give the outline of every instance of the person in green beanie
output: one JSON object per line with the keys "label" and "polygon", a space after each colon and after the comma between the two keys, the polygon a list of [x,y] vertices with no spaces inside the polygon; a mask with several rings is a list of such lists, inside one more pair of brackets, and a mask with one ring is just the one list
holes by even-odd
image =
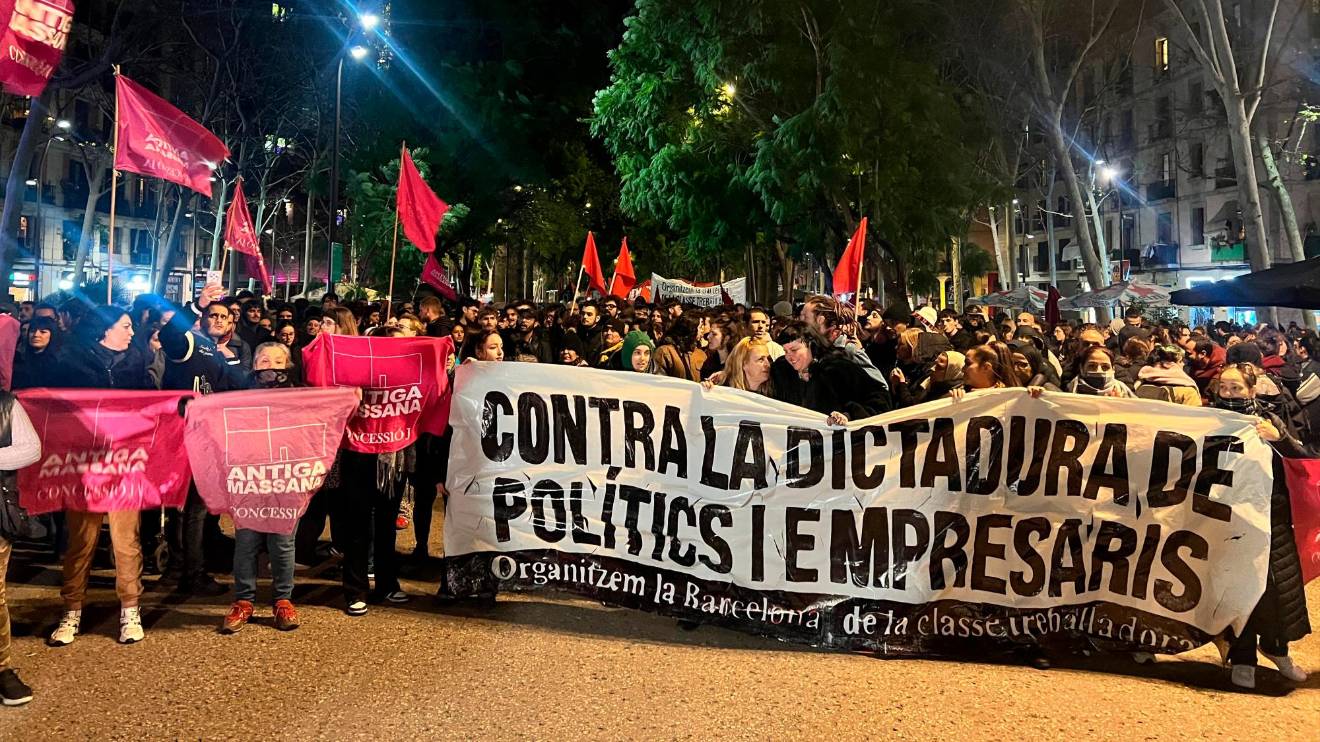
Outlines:
{"label": "person in green beanie", "polygon": [[656,373],[655,363],[653,359],[654,343],[648,335],[643,332],[635,330],[627,334],[623,341],[622,347],[617,356],[622,369],[652,374]]}

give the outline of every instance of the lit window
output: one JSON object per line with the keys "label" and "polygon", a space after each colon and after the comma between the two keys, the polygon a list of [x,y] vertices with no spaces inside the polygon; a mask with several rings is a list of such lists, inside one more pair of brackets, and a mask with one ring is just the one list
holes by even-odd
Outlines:
{"label": "lit window", "polygon": [[1166,72],[1169,70],[1169,41],[1167,37],[1158,37],[1155,41],[1155,67],[1157,71]]}

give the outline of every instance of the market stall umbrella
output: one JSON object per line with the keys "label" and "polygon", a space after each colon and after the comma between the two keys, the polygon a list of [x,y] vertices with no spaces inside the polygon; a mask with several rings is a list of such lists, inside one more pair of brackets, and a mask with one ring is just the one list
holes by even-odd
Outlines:
{"label": "market stall umbrella", "polygon": [[1299,262],[1280,265],[1270,269],[1171,293],[1170,300],[1174,304],[1190,306],[1271,306],[1304,309],[1320,309],[1320,257]]}
{"label": "market stall umbrella", "polygon": [[1042,290],[1023,285],[1013,289],[995,293],[969,300],[968,304],[973,306],[980,305],[996,307],[1040,310],[1044,308],[1047,300],[1047,293]]}
{"label": "market stall umbrella", "polygon": [[1169,303],[1171,291],[1158,286],[1131,281],[1114,284],[1103,289],[1083,293],[1061,302],[1061,309],[1074,309],[1108,307],[1118,304],[1128,304],[1139,303],[1147,305],[1164,305]]}

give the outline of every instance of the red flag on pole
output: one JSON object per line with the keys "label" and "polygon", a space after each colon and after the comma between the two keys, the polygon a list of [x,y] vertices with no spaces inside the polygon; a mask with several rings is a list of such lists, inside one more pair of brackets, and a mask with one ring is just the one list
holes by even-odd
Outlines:
{"label": "red flag on pole", "polygon": [[626,298],[636,284],[636,278],[630,254],[625,236],[615,265],[614,275],[611,282],[609,294],[619,298]]}
{"label": "red flag on pole", "polygon": [[189,188],[209,198],[212,194],[211,179],[213,172],[229,155],[228,147],[208,130],[167,102],[124,76],[117,76],[118,148],[115,154],[114,169],[160,178]]}
{"label": "red flag on pole", "polygon": [[589,290],[595,290],[604,295],[608,293],[604,279],[602,267],[599,260],[593,234],[589,231],[581,263],[582,270],[589,278]]}
{"label": "red flag on pole", "polygon": [[70,0],[0,0],[0,23],[4,24],[4,31],[0,39],[0,84],[12,94],[25,96],[40,96],[60,62],[72,25],[75,4]]}
{"label": "red flag on pole", "polygon": [[265,294],[270,295],[273,290],[271,278],[265,265],[260,246],[246,202],[240,177],[236,183],[233,198],[227,211],[224,235],[224,239],[230,250],[246,255],[248,274],[260,280]]}
{"label": "red flag on pole", "polygon": [[435,237],[449,206],[434,193],[424,181],[406,147],[402,149],[399,180],[396,199],[397,212],[407,238],[423,253],[432,253],[435,249]]}
{"label": "red flag on pole", "polygon": [[868,222],[867,218],[863,217],[856,231],[850,240],[833,274],[833,290],[835,298],[845,300],[850,298],[854,301],[860,287],[861,267],[865,246],[865,234]]}
{"label": "red flag on pole", "polygon": [[1302,573],[1303,585],[1320,576],[1320,460],[1282,458],[1291,507],[1293,523],[1293,532],[1297,547]]}
{"label": "red flag on pole", "polygon": [[427,284],[435,288],[442,297],[451,301],[459,300],[459,294],[450,282],[443,267],[437,259],[435,253],[431,253],[428,257],[422,271],[422,280]]}

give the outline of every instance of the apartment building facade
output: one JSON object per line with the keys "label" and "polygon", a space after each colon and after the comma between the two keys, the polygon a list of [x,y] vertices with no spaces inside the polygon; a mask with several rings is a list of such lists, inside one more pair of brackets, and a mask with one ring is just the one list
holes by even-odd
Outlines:
{"label": "apartment building facade", "polygon": [[[1074,94],[1073,115],[1078,126],[1078,173],[1092,189],[1100,216],[1100,229],[1111,260],[1111,281],[1132,279],[1178,289],[1249,273],[1236,178],[1222,103],[1185,41],[1185,30],[1165,11],[1143,19],[1083,69]],[[1320,253],[1320,140],[1307,103],[1319,103],[1314,73],[1320,53],[1320,1],[1284,0],[1270,64],[1268,90],[1256,115],[1256,127],[1275,145],[1278,168],[1292,200],[1309,257]],[[1054,283],[1065,297],[1089,289],[1075,238],[1067,189],[1055,172],[1044,140],[1027,131],[1028,162],[1039,163],[1019,180],[1010,240],[1016,263],[1014,280],[1042,287]],[[1225,3],[1228,27],[1244,57],[1255,58],[1249,24],[1267,24],[1270,2]],[[1275,263],[1292,261],[1280,207],[1266,186],[1266,173],[1258,158],[1257,171],[1270,253]],[[1218,315],[1247,321],[1255,317],[1250,307],[1223,310]]]}

